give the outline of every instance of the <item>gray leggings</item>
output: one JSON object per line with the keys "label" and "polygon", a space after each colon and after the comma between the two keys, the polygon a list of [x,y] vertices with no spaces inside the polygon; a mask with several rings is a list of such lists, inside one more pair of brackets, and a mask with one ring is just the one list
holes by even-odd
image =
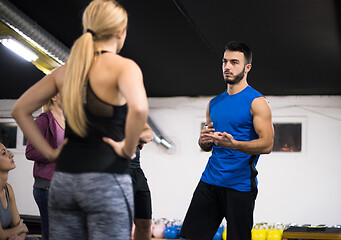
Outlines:
{"label": "gray leggings", "polygon": [[[90,173],[73,174],[60,172],[55,172],[53,178],[49,192],[49,240],[85,239],[94,239],[99,240],[104,239],[125,240],[129,240],[131,236],[131,221],[134,217],[133,194],[131,178],[129,174]],[[127,205],[128,201],[129,207]]]}

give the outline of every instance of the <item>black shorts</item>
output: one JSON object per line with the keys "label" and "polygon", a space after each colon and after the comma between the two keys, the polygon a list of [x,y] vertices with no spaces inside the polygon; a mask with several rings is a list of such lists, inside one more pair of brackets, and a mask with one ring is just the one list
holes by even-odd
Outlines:
{"label": "black shorts", "polygon": [[152,219],[152,211],[151,196],[147,180],[141,168],[131,168],[131,174],[133,185],[134,194],[135,214],[135,219]]}
{"label": "black shorts", "polygon": [[201,181],[200,181],[195,191],[185,218],[183,224],[180,235],[182,237],[197,240],[205,240],[212,239],[217,231],[224,217],[226,218],[227,224],[227,239],[251,240],[251,231],[253,224],[253,214],[255,201],[257,194],[257,189],[249,192],[242,192],[232,189],[214,186]]}

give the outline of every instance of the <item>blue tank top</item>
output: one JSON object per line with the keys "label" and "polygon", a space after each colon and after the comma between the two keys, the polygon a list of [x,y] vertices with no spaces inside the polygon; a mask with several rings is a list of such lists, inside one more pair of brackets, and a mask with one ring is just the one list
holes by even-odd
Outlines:
{"label": "blue tank top", "polygon": [[[257,187],[257,173],[256,166],[259,156],[260,155],[251,155],[227,148],[217,146],[213,143],[213,149],[212,154],[201,177],[201,181],[205,182],[212,185],[235,189],[239,191],[249,191]],[[226,132],[232,135],[236,141],[250,141],[259,138],[253,127],[253,118],[251,114],[251,105],[254,99],[260,97],[264,96],[248,85],[245,89],[238,93],[230,96],[226,91],[212,99],[210,102],[209,107],[210,120],[213,122],[213,126],[217,132]]]}
{"label": "blue tank top", "polygon": [[9,200],[9,194],[8,189],[6,184],[5,187],[5,191],[7,204],[7,208],[5,210],[2,203],[0,205],[0,218],[1,224],[3,229],[6,229],[10,227],[10,224],[12,219],[11,212],[11,208]]}

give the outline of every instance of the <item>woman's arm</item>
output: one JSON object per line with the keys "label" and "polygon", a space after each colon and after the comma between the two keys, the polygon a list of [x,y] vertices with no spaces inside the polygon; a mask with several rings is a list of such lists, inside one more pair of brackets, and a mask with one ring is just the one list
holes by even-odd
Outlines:
{"label": "woman's arm", "polygon": [[143,145],[153,140],[154,138],[154,134],[152,130],[148,124],[146,123],[145,122],[145,126],[142,132],[139,140],[139,144],[138,146],[140,150],[145,146]]}
{"label": "woman's arm", "polygon": [[[25,155],[28,160],[31,160],[43,163],[47,163],[48,161],[37,149],[33,147],[31,143],[28,140],[27,145],[25,151]],[[46,133],[49,129],[49,122],[48,118],[46,114],[41,114],[35,121],[36,124],[41,132],[42,136],[46,136]]]}
{"label": "woman's arm", "polygon": [[206,113],[206,121],[205,126],[201,131],[200,136],[198,140],[198,143],[200,147],[202,150],[207,152],[212,150],[213,145],[212,144],[212,140],[211,135],[212,135],[214,131],[213,124],[210,119],[209,109],[210,101],[207,106]]}
{"label": "woman's arm", "polygon": [[0,224],[0,240],[5,239],[3,240],[10,238],[10,237],[15,235],[20,237],[21,239],[25,239],[28,230],[22,219],[20,219],[19,213],[17,209],[14,193],[12,188],[10,184],[7,183],[7,187],[9,192],[9,201],[11,208],[11,213],[12,217],[11,224],[11,228],[7,229],[3,229]]}
{"label": "woman's arm", "polygon": [[103,138],[103,140],[112,146],[117,154],[126,158],[131,158],[135,154],[136,148],[139,143],[140,136],[143,130],[147,119],[148,113],[148,105],[147,98],[143,82],[142,72],[136,63],[128,59],[124,59],[124,64],[122,65],[122,69],[119,76],[118,84],[118,89],[123,96],[126,100],[128,105],[128,112],[126,120],[125,133],[125,137],[124,141],[120,142],[116,142],[109,138]]}
{"label": "woman's arm", "polygon": [[134,154],[139,141],[140,136],[144,128],[147,119],[148,113],[148,105],[147,98],[145,90],[143,83],[143,78],[142,73],[140,69],[136,63],[131,60],[126,59],[127,63],[124,70],[123,70],[118,83],[119,89],[120,91],[126,99],[128,104],[128,112],[126,121],[125,134],[125,145],[123,148],[125,153],[130,156]]}
{"label": "woman's arm", "polygon": [[139,142],[140,144],[144,144],[149,142],[153,140],[154,136],[154,134],[152,130],[148,124],[146,123],[145,122],[145,126],[140,136]]}
{"label": "woman's arm", "polygon": [[14,106],[12,110],[12,116],[17,122],[24,134],[33,146],[49,160],[54,160],[58,155],[60,149],[56,150],[52,148],[41,133],[34,121],[32,114],[46,103],[61,90],[62,84],[58,81],[57,77],[61,70],[65,66],[62,66],[43,78],[24,93],[18,100]]}

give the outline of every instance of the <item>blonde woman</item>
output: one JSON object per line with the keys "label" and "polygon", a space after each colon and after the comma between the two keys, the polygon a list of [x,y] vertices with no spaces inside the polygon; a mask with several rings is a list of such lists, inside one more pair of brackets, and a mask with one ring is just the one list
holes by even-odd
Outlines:
{"label": "blonde woman", "polygon": [[[36,149],[32,145],[28,140],[25,153],[27,159],[34,161],[33,175],[35,180],[33,187],[33,195],[40,212],[41,227],[43,240],[48,240],[48,194],[55,167],[55,162],[50,162]],[[43,112],[39,115],[35,121],[42,134],[53,149],[61,145],[64,139],[65,119],[62,110],[60,94],[56,94],[46,105],[43,106]]]}
{"label": "blonde woman", "polygon": [[[117,54],[123,46],[126,37],[127,21],[127,13],[118,3],[112,0],[94,0],[88,6],[83,15],[83,24],[84,32],[73,45],[64,76],[64,67],[58,68],[36,84],[20,97],[12,111],[13,116],[33,146],[37,149],[48,159],[52,161],[57,159],[55,171],[49,191],[49,229],[50,239],[130,239],[133,216],[133,194],[131,180],[128,170],[130,159],[134,158],[135,150],[148,115],[148,105],[141,72],[136,63]],[[57,149],[51,148],[40,132],[33,120],[32,113],[58,92],[62,92],[63,109],[66,120],[65,136],[67,140],[64,146]]]}

